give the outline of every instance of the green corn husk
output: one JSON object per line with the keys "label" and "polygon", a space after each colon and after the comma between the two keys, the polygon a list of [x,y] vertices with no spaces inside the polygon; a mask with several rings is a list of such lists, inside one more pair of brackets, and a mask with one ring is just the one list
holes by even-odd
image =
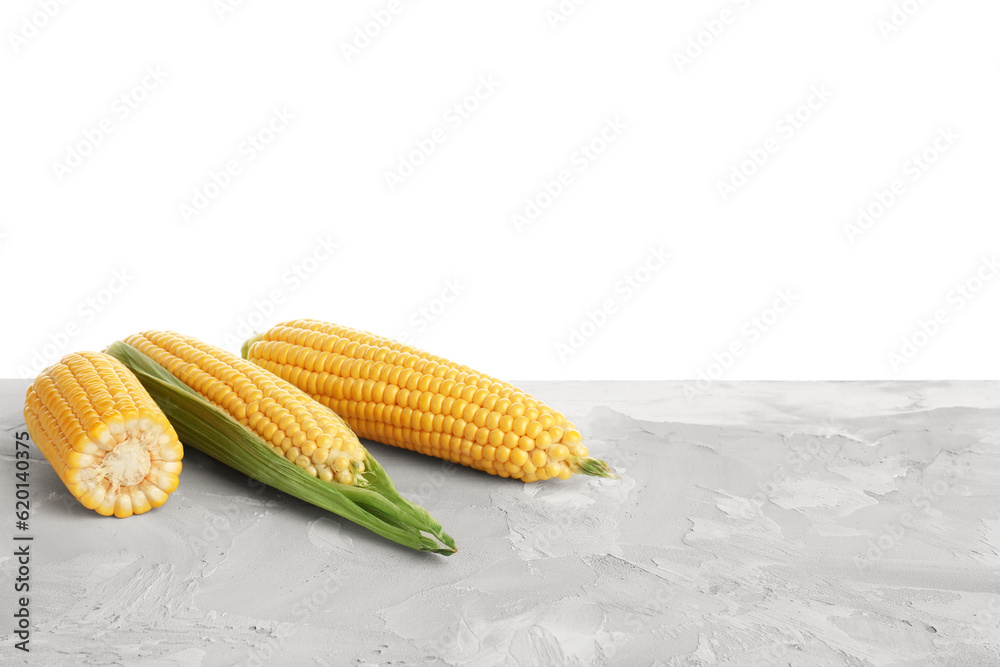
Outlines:
{"label": "green corn husk", "polygon": [[384,470],[369,453],[366,459],[362,486],[354,486],[320,480],[272,451],[259,436],[228,414],[210,403],[160,365],[134,347],[118,340],[104,351],[116,358],[133,372],[163,411],[185,446],[191,446],[248,476],[295,497],[344,517],[386,538],[413,549],[447,555],[456,552],[455,542],[427,511],[402,497]]}
{"label": "green corn husk", "polygon": [[612,479],[620,479],[619,475],[608,464],[602,460],[589,457],[578,457],[572,456],[568,458],[570,466],[574,473],[607,478]]}

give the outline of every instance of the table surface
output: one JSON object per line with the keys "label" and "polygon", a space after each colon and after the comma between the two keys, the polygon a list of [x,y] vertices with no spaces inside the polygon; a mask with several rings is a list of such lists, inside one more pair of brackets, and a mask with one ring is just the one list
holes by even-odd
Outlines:
{"label": "table surface", "polygon": [[[369,445],[405,496],[427,508],[456,540],[460,551],[449,558],[410,551],[308,504],[256,484],[189,447],[179,490],[159,509],[125,521],[100,517],[76,504],[37,451],[31,460],[31,664],[221,665],[234,664],[327,665],[473,664],[480,665],[759,665],[1000,665],[1000,382],[714,383],[694,394],[677,382],[528,382],[521,387],[561,409],[581,428],[593,454],[610,462],[623,474],[619,481],[585,478],[525,485],[380,445]],[[0,453],[3,506],[13,513],[14,433],[23,429],[22,404],[26,381],[0,380],[0,416],[6,439]],[[4,549],[0,562],[5,582],[0,611],[0,663],[22,659],[12,644],[14,549]],[[10,541],[15,532],[12,516],[3,522]]]}

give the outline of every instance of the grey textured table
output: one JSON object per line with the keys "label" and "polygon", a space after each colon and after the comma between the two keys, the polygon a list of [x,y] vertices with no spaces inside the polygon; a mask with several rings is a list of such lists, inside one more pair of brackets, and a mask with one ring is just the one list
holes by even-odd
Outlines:
{"label": "grey textured table", "polygon": [[[370,446],[405,495],[429,509],[458,541],[459,553],[448,558],[409,551],[305,503],[260,486],[189,448],[180,487],[163,508],[127,520],[105,519],[76,505],[37,451],[32,459],[31,664],[215,665],[224,664],[336,665],[437,664],[812,665],[983,665],[1000,663],[1000,383],[717,383],[690,399],[679,383],[535,383],[522,385],[577,421],[594,453],[624,472],[620,482],[582,478],[524,485],[379,445]],[[14,432],[22,429],[23,381],[0,381],[0,415],[5,433],[0,462],[4,539],[13,544]],[[11,634],[16,561],[4,547],[0,662],[23,660]]]}

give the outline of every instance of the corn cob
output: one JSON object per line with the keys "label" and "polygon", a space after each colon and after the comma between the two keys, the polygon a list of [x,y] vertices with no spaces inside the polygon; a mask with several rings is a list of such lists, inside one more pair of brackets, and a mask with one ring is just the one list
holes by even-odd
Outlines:
{"label": "corn cob", "polygon": [[133,374],[116,359],[101,353],[82,352],[68,355],[39,374],[27,391],[24,413],[28,432],[70,493],[84,506],[105,516],[129,517],[162,505],[177,487],[182,466],[183,448],[171,424]]}
{"label": "corn cob", "polygon": [[[400,497],[391,481],[341,418],[290,384],[255,365],[198,340],[171,332],[144,332],[112,345],[108,350],[135,373],[174,424],[184,442],[266,484],[341,515],[395,541],[414,548],[448,554],[454,551],[454,542],[424,510]],[[430,533],[447,547],[420,533]]]}
{"label": "corn cob", "polygon": [[591,458],[578,430],[564,416],[508,383],[403,344],[349,328],[312,320],[298,320],[281,324],[245,342],[243,356],[297,386],[341,416],[362,437],[444,459],[493,474],[529,482],[554,478],[567,479],[575,473],[609,477],[615,476],[604,462]]}

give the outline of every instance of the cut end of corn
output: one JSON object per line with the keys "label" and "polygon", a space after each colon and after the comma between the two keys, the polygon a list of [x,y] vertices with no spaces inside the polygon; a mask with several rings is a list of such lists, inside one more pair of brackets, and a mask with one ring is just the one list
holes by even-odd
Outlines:
{"label": "cut end of corn", "polygon": [[362,331],[313,320],[285,322],[244,342],[243,356],[302,390],[343,418],[358,435],[385,444],[406,448],[498,475],[530,482],[553,478],[568,479],[575,473],[614,478],[614,472],[603,462],[591,458],[579,432],[562,414],[505,382],[418,349]]}
{"label": "cut end of corn", "polygon": [[24,412],[27,428],[32,438],[72,495],[86,507],[106,516],[126,517],[146,512],[165,503],[169,495],[177,488],[182,467],[183,449],[171,424],[134,375],[117,360],[102,353],[83,352],[68,355],[39,375],[28,390]]}

